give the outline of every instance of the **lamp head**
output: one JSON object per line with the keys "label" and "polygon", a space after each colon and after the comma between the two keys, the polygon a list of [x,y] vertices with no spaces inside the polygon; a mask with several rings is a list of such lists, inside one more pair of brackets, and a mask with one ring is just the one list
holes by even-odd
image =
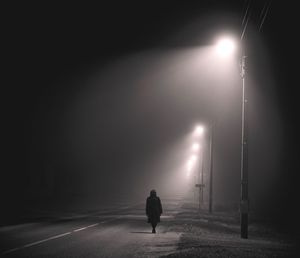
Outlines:
{"label": "lamp head", "polygon": [[222,56],[227,57],[225,56],[230,56],[235,50],[236,49],[236,45],[233,39],[229,38],[223,38],[219,40],[216,46],[216,49],[218,53]]}

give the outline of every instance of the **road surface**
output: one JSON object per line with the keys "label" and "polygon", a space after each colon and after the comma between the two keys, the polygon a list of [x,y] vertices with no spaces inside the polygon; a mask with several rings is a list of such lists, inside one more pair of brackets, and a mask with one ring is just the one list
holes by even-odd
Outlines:
{"label": "road surface", "polygon": [[259,258],[274,257],[290,258],[299,257],[294,240],[287,235],[257,221],[249,224],[249,239],[241,239],[239,222],[237,218],[238,213],[218,212],[211,214],[204,210],[199,213],[197,203],[188,201],[183,198],[171,199],[162,199],[164,212],[156,234],[151,234],[151,226],[146,222],[145,209],[145,202],[135,203],[116,203],[99,207],[90,211],[85,208],[79,212],[79,207],[70,212],[45,212],[43,220],[33,220],[29,223],[25,223],[0,227],[0,249],[1,257],[57,257],[61,258],[68,257],[117,257],[167,257],[171,258],[184,257],[255,257]]}
{"label": "road surface", "polygon": [[34,222],[16,225],[5,226],[0,228],[1,249],[1,253],[3,257],[90,257],[157,257],[174,252],[178,243],[180,237],[180,233],[167,231],[167,225],[174,219],[174,215],[178,212],[180,204],[180,200],[163,200],[164,213],[158,226],[156,235],[151,233],[151,226],[146,222],[145,211],[145,203],[138,203],[125,206],[118,205],[102,208],[97,211],[83,214],[74,214],[67,216],[62,216],[50,221]]}

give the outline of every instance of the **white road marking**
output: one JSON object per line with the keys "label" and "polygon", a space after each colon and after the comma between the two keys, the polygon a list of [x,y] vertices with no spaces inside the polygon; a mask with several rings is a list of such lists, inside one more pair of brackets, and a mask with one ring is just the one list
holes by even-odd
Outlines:
{"label": "white road marking", "polygon": [[95,223],[95,224],[90,225],[85,228],[88,228],[93,227],[99,225],[99,223]]}
{"label": "white road marking", "polygon": [[84,228],[80,228],[78,229],[72,231],[75,232],[76,232],[86,229],[86,227],[82,227]]}
{"label": "white road marking", "polygon": [[[15,248],[11,249],[8,250],[3,252],[2,255],[14,252],[15,251],[29,247],[43,243],[51,240],[66,236],[71,234],[75,232],[81,231],[88,228],[94,227],[100,224],[98,223],[96,223],[85,227],[74,230],[72,232],[68,232],[51,237],[41,240],[31,243]],[[102,221],[101,223],[103,223]]]}
{"label": "white road marking", "polygon": [[38,241],[28,244],[21,246],[16,248],[10,249],[2,253],[3,254],[7,254],[21,249],[36,245],[50,240],[55,239],[71,234],[71,232],[67,232],[67,233],[60,234],[49,238]]}
{"label": "white road marking", "polygon": [[71,232],[65,232],[67,233],[60,234],[46,239],[38,241],[33,243],[27,244],[23,246],[24,248],[27,247],[33,246],[39,244],[50,240],[55,239],[71,234]]}
{"label": "white road marking", "polygon": [[[27,244],[16,248],[10,249],[6,251],[2,252],[2,255],[14,252],[15,251],[29,247],[43,243],[48,241],[69,235],[75,232],[77,232],[99,225],[99,223],[96,223],[85,227],[74,230],[72,232],[68,232],[51,237],[32,243]],[[118,217],[104,221],[100,222],[101,224],[104,223],[115,220],[122,218],[119,215]],[[136,205],[132,205],[123,207],[120,209],[118,210],[122,210],[130,208],[135,206],[139,204],[134,204]],[[99,217],[101,217],[100,215]]]}
{"label": "white road marking", "polygon": [[10,249],[2,253],[2,255],[10,253],[18,250],[24,248],[22,247],[18,247],[16,248]]}

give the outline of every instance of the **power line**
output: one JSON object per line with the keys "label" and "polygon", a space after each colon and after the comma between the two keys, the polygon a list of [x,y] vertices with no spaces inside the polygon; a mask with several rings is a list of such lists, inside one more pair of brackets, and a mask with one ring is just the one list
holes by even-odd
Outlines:
{"label": "power line", "polygon": [[246,29],[251,15],[251,10],[250,8],[251,0],[248,1],[248,4],[247,1],[247,0],[245,2],[246,8],[245,13],[242,20],[242,27],[241,40],[243,40]]}
{"label": "power line", "polygon": [[244,23],[247,15],[248,10],[250,5],[250,0],[248,3],[248,0],[245,0],[242,10],[246,9],[245,12],[245,13],[242,20],[242,27]]}
{"label": "power line", "polygon": [[261,13],[260,18],[262,17],[262,18],[259,28],[259,32],[260,32],[265,20],[271,5],[272,0],[269,1],[269,2],[265,4],[263,8]]}
{"label": "power line", "polygon": [[[245,0],[243,9],[244,11],[244,13],[241,26],[242,26],[241,35],[241,40],[243,40],[245,33],[247,29],[248,24],[253,10],[251,0]],[[259,33],[262,29],[263,25],[265,21],[271,6],[272,0],[268,0],[270,1],[266,1],[260,13],[259,19],[260,21],[258,29]]]}

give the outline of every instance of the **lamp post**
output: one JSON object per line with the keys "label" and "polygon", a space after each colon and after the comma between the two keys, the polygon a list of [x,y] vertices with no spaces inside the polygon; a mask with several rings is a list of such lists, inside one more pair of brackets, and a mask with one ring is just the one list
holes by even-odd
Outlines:
{"label": "lamp post", "polygon": [[[243,52],[241,59],[241,68],[242,90],[242,113],[241,117],[242,123],[241,128],[242,126],[241,139],[241,178],[240,214],[241,238],[248,238],[248,214],[249,210],[248,189],[248,130],[247,111],[247,107],[248,101],[247,96],[247,92],[245,84],[245,76],[246,70],[245,72],[246,66],[245,68],[246,57]],[[222,39],[217,46],[218,52],[223,55],[227,55],[234,50],[234,42],[228,39]],[[212,151],[212,145],[211,148]],[[212,179],[211,182],[212,185]]]}
{"label": "lamp post", "polygon": [[[201,200],[200,197],[200,192],[199,195],[199,211],[200,209],[200,202],[203,206],[204,196],[204,174],[203,176],[204,170],[204,147],[202,147],[200,151],[201,151],[201,182],[200,184],[201,186],[199,190],[201,191]],[[200,170],[199,171],[200,173]],[[199,179],[200,181],[200,178]]]}
{"label": "lamp post", "polygon": [[[198,177],[198,184],[195,180],[195,187],[197,187],[199,188],[199,192],[198,207],[198,208],[200,212],[201,206],[202,203],[203,205],[203,195],[204,185],[205,187],[203,180],[204,159],[204,152],[203,147],[202,145],[199,149],[199,144],[194,144],[193,146],[193,150],[196,151],[200,150],[198,165],[198,172],[199,170]],[[195,177],[196,179],[196,175],[195,173]],[[197,148],[194,147],[197,146]],[[201,165],[200,163],[201,160]]]}
{"label": "lamp post", "polygon": [[213,123],[211,123],[210,126],[210,166],[209,183],[209,213],[212,213],[213,197]]}
{"label": "lamp post", "polygon": [[245,85],[245,66],[246,56],[242,54],[241,62],[241,66],[242,88],[242,128],[241,151],[241,195],[240,212],[241,234],[241,238],[248,238],[248,212],[249,208],[248,191],[248,136],[247,109],[247,104],[248,100],[247,97],[247,93]]}
{"label": "lamp post", "polygon": [[[198,186],[199,190],[199,194],[198,207],[200,212],[201,200],[203,204],[203,186],[204,188],[203,179],[203,144],[199,145],[199,143],[194,143],[192,147],[193,151],[199,151],[200,148],[201,153],[198,160],[198,168],[199,172],[198,177],[198,184],[196,178],[196,172],[195,175],[195,186],[197,189]],[[204,131],[204,127],[199,125],[197,126],[196,127],[194,133],[196,136],[197,137],[202,136]],[[200,159],[201,161],[201,167],[200,164]],[[196,190],[195,191],[195,196],[196,194]],[[201,179],[200,177],[201,175]]]}

